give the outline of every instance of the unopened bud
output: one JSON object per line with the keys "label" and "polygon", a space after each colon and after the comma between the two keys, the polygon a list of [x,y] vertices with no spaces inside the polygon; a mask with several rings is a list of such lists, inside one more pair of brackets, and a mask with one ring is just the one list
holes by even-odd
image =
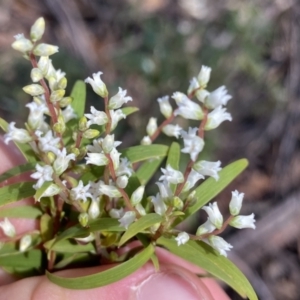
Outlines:
{"label": "unopened bud", "polygon": [[59,89],[65,89],[67,86],[67,81],[66,77],[64,77],[59,80],[57,85]]}
{"label": "unopened bud", "polygon": [[38,62],[38,67],[42,72],[44,76],[47,74],[49,67],[50,61],[48,56],[41,56]]}
{"label": "unopened bud", "polygon": [[45,30],[45,22],[44,18],[40,17],[41,18],[38,18],[32,26],[30,32],[30,36],[32,41],[35,42],[40,39],[43,35]]}
{"label": "unopened bud", "polygon": [[24,87],[23,86],[23,91],[28,94],[32,96],[37,96],[45,93],[45,91],[43,87],[41,85],[37,84],[30,84],[32,85],[28,85]]}
{"label": "unopened bud", "polygon": [[33,51],[34,55],[41,56],[49,56],[55,54],[57,51],[58,53],[58,46],[51,45],[49,44],[41,43],[35,47]]}
{"label": "unopened bud", "polygon": [[87,130],[88,129],[87,122],[87,118],[84,116],[82,116],[79,120],[78,127],[79,125],[79,130],[83,132]]}
{"label": "unopened bud", "polygon": [[64,108],[71,104],[72,102],[72,97],[63,97],[59,102],[59,106],[62,108]]}
{"label": "unopened bud", "polygon": [[12,223],[6,218],[3,219],[5,220],[0,222],[0,226],[2,229],[4,234],[9,237],[13,237],[17,234],[16,233],[15,229]]}
{"label": "unopened bud", "polygon": [[141,202],[142,199],[144,194],[145,188],[145,186],[141,186],[135,190],[132,194],[130,200],[133,206],[134,204],[134,206]]}
{"label": "unopened bud", "polygon": [[71,153],[75,154],[75,155],[77,158],[80,154],[80,149],[76,148],[72,148],[71,151]]}
{"label": "unopened bud", "polygon": [[32,42],[24,37],[23,34],[20,34],[15,36],[16,40],[13,42],[12,47],[14,49],[23,53],[24,53],[28,52],[32,50],[33,46]]}
{"label": "unopened bud", "polygon": [[33,82],[37,82],[41,80],[43,78],[43,74],[41,70],[38,68],[34,68],[31,70],[31,74],[30,75]]}
{"label": "unopened bud", "polygon": [[56,157],[54,153],[52,152],[48,152],[47,155],[47,157],[49,161],[51,164],[55,161]]}
{"label": "unopened bud", "polygon": [[21,239],[19,245],[19,251],[21,252],[25,252],[30,246],[32,242],[32,238],[31,235],[24,235]]}
{"label": "unopened bud", "polygon": [[59,89],[60,90],[56,90],[51,93],[50,97],[50,101],[53,103],[60,101],[63,97],[65,93],[65,90]]}
{"label": "unopened bud", "polygon": [[178,210],[182,210],[183,206],[183,202],[180,198],[176,196],[175,198],[174,196],[172,203],[174,208],[176,208]]}
{"label": "unopened bud", "polygon": [[128,182],[128,177],[125,175],[121,175],[123,176],[118,177],[116,181],[116,185],[120,188],[124,189],[127,186]]}
{"label": "unopened bud", "polygon": [[80,213],[78,217],[78,220],[81,225],[81,226],[86,227],[88,224],[89,218],[88,213]]}
{"label": "unopened bud", "polygon": [[88,212],[90,218],[92,219],[96,219],[100,214],[99,203],[96,201],[91,201],[91,202]]}
{"label": "unopened bud", "polygon": [[64,122],[61,122],[59,121],[53,125],[53,128],[56,133],[63,134],[65,132],[66,128],[66,126]]}
{"label": "unopened bud", "polygon": [[151,145],[152,143],[151,138],[148,136],[144,136],[141,142],[142,145]]}
{"label": "unopened bud", "polygon": [[155,132],[157,128],[157,119],[152,117],[149,120],[148,125],[147,123],[146,131],[149,136],[152,136]]}
{"label": "unopened bud", "polygon": [[83,137],[88,139],[92,139],[98,136],[99,136],[100,132],[97,130],[93,129],[89,129],[87,130],[83,133]]}
{"label": "unopened bud", "polygon": [[54,76],[49,76],[47,77],[46,77],[48,81],[51,92],[52,91],[56,90],[57,84],[56,80]]}
{"label": "unopened bud", "polygon": [[141,204],[142,203],[138,203],[135,207],[137,211],[138,211],[141,216],[147,215],[146,214],[146,212],[144,208]]}
{"label": "unopened bud", "polygon": [[105,154],[106,153],[110,153],[114,147],[114,135],[109,135],[109,134],[103,139],[102,144],[102,148]]}

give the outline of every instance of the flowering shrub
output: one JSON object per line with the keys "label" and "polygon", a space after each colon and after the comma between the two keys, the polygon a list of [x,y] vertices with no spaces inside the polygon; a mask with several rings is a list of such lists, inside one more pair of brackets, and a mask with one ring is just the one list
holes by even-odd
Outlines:
{"label": "flowering shrub", "polygon": [[[66,95],[67,80],[63,71],[55,69],[49,57],[58,51],[59,47],[39,42],[44,32],[46,22],[40,17],[31,28],[29,40],[22,34],[17,35],[12,47],[32,63],[31,78],[33,83],[24,87],[24,92],[32,96],[33,101],[25,106],[30,110],[25,128],[17,128],[15,122],[8,124],[1,118],[0,125],[6,133],[4,137],[5,143],[14,142],[27,160],[26,164],[14,168],[1,175],[1,181],[31,170],[31,180],[2,187],[0,191],[0,206],[33,196],[35,205],[3,209],[1,215],[4,219],[0,225],[7,238],[0,251],[0,256],[8,256],[3,266],[11,273],[46,273],[50,281],[64,287],[78,289],[91,288],[104,285],[123,278],[138,269],[150,259],[159,269],[159,263],[155,255],[155,247],[163,247],[200,267],[230,285],[242,296],[257,299],[255,293],[245,277],[226,257],[232,246],[219,236],[228,226],[239,228],[255,228],[254,215],[245,216],[239,215],[244,195],[234,190],[229,206],[230,217],[225,221],[216,202],[205,205],[233,180],[247,165],[247,161],[243,159],[233,163],[222,169],[220,161],[213,162],[199,159],[199,155],[205,146],[205,133],[216,128],[224,121],[231,121],[232,117],[226,110],[226,104],[231,98],[224,86],[210,92],[206,89],[212,73],[210,67],[202,66],[199,75],[191,80],[187,93],[175,92],[171,97],[175,104],[170,103],[169,95],[156,100],[165,119],[159,126],[155,117],[150,118],[146,130],[147,135],[143,138],[140,145],[121,150],[121,141],[115,140],[114,130],[122,120],[138,109],[123,105],[133,100],[122,87],[111,97],[99,71],[85,81],[104,102],[104,112],[92,106],[89,113],[85,113],[85,82],[76,81],[70,96]],[[72,266],[84,261],[99,263],[99,259],[103,262],[121,262],[117,266],[98,274],[74,278],[61,278],[51,272]],[[180,231],[175,226],[202,208],[208,215],[207,221],[199,226],[195,234]],[[40,229],[18,236],[8,217],[36,218],[40,223]],[[160,167],[161,175],[156,183],[158,193],[148,196],[146,186]],[[179,140],[170,146],[153,144],[161,133]],[[117,250],[134,240],[139,241],[133,254],[119,255]],[[198,127],[182,128],[175,122],[179,117],[200,122]],[[180,153],[186,153],[190,159],[182,173],[179,167]],[[22,270],[14,267],[17,260],[22,260]]]}

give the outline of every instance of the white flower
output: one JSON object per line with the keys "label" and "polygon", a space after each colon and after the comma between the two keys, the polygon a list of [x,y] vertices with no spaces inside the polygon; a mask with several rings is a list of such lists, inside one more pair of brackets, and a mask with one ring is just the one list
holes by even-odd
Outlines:
{"label": "white flower", "polygon": [[127,175],[129,178],[132,175],[133,171],[131,163],[127,158],[121,158],[120,161],[119,167],[115,170],[116,176]]}
{"label": "white flower", "polygon": [[120,108],[123,104],[129,102],[127,101],[132,101],[132,97],[128,96],[126,96],[127,90],[121,90],[123,89],[119,87],[119,91],[115,96],[111,97],[108,104],[108,108],[111,110]]}
{"label": "white flower", "polygon": [[34,82],[38,82],[39,81],[43,78],[43,74],[41,70],[38,68],[33,68],[31,71],[31,72],[30,76],[32,81]]}
{"label": "white flower", "polygon": [[202,66],[197,78],[200,86],[203,88],[205,88],[210,79],[211,68],[203,65],[204,66]]}
{"label": "white flower", "polygon": [[178,246],[182,245],[186,243],[187,243],[190,238],[188,234],[186,232],[183,232],[179,233],[177,237],[175,239],[177,243]]}
{"label": "white flower", "polygon": [[15,40],[12,45],[12,48],[23,53],[25,53],[31,50],[32,50],[33,46],[32,42],[29,40],[25,38],[23,34],[18,34],[14,36]]}
{"label": "white flower", "polygon": [[89,183],[90,185],[89,192],[92,196],[93,201],[94,200],[97,200],[102,194],[99,189],[100,185],[103,184],[103,181],[100,180],[99,182],[94,182],[90,181]]}
{"label": "white flower", "polygon": [[204,146],[204,142],[202,138],[201,138],[196,134],[198,130],[197,128],[192,128],[190,127],[188,131],[189,132],[182,131],[181,133],[184,143],[184,147],[181,151],[181,152],[190,154],[191,159],[194,161],[197,159],[198,155],[202,150]]}
{"label": "white flower", "polygon": [[157,99],[157,100],[159,104],[160,108],[160,112],[164,115],[165,118],[169,118],[172,114],[173,113],[173,109],[170,103],[169,102],[169,96],[165,96],[163,97]]}
{"label": "white flower", "polygon": [[198,120],[202,120],[204,115],[202,110],[200,106],[194,102],[189,99],[185,94],[179,92],[175,92],[172,97],[176,102],[178,106],[178,110],[177,108],[174,113],[175,116],[179,115],[186,119]]}
{"label": "white flower", "polygon": [[194,186],[198,180],[203,179],[204,179],[204,176],[201,174],[192,169],[187,179],[183,189],[182,192],[185,192],[189,190],[194,187]]}
{"label": "white flower", "polygon": [[21,143],[26,143],[33,140],[32,139],[32,138],[27,130],[23,129],[16,128],[15,125],[17,123],[13,122],[10,122],[8,126],[8,130],[6,134],[4,136],[4,140],[5,144],[8,144],[10,140]]}
{"label": "white flower", "polygon": [[89,208],[88,212],[89,216],[91,219],[95,219],[100,215],[99,200],[98,201],[96,200],[92,200],[90,205]]}
{"label": "white flower", "polygon": [[168,136],[173,136],[177,138],[178,139],[182,130],[182,129],[178,124],[174,125],[169,124],[165,126],[164,126],[162,130],[164,134],[165,133]]}
{"label": "white flower", "polygon": [[44,104],[40,104],[40,105],[35,102],[31,102],[26,105],[30,110],[30,112],[28,118],[28,123],[32,129],[38,129],[44,121],[44,113],[48,112],[48,109],[46,105]]}
{"label": "white flower", "polygon": [[116,127],[118,123],[121,119],[126,119],[126,115],[123,113],[121,109],[117,109],[119,110],[110,110],[109,113],[110,111],[111,121],[111,130],[114,130]]}
{"label": "white flower", "polygon": [[167,207],[163,200],[163,199],[160,194],[155,195],[157,196],[150,196],[151,202],[154,206],[154,211],[158,214],[162,216],[164,215],[167,209]]}
{"label": "white flower", "polygon": [[48,56],[41,56],[38,62],[38,67],[42,72],[44,76],[46,76],[48,72],[49,66],[51,61]]}
{"label": "white flower", "polygon": [[226,120],[231,121],[232,121],[232,118],[230,114],[226,112],[226,108],[221,108],[223,107],[219,106],[209,113],[207,118],[207,122],[205,126],[205,130],[211,130],[217,128],[220,124]]}
{"label": "white flower", "polygon": [[135,221],[136,217],[136,213],[132,211],[128,211],[117,221],[119,221],[121,226],[124,227],[126,228],[124,229],[128,229],[129,225]]}
{"label": "white flower", "polygon": [[225,86],[221,86],[209,94],[205,101],[205,105],[210,109],[213,109],[219,106],[225,106],[227,103],[232,97],[228,94],[227,95],[227,90]]}
{"label": "white flower", "polygon": [[141,203],[138,203],[135,207],[135,208],[141,216],[145,216],[146,215],[146,211],[144,207],[143,207]]}
{"label": "white flower", "polygon": [[181,183],[184,181],[184,177],[183,174],[179,171],[174,169],[169,165],[165,168],[167,169],[161,168],[161,170],[164,175],[162,175],[159,179],[160,181],[164,181],[165,180],[169,183],[176,184]]}
{"label": "white flower", "polygon": [[137,188],[132,194],[130,200],[132,205],[134,206],[141,202],[142,199],[144,194],[145,188],[145,186],[141,186]]}
{"label": "white flower", "polygon": [[70,105],[68,105],[63,111],[62,109],[62,113],[65,123],[66,123],[70,120],[76,118],[77,118],[77,116],[72,106]]}
{"label": "white flower", "polygon": [[244,196],[244,193],[240,193],[236,190],[232,192],[232,197],[229,206],[230,212],[232,216],[238,215],[241,209]]}
{"label": "white flower", "polygon": [[30,31],[30,35],[31,39],[35,42],[40,39],[43,35],[45,30],[45,21],[43,17],[39,17],[32,26]]}
{"label": "white flower", "polygon": [[144,136],[141,142],[142,145],[151,145],[152,143],[152,141],[150,137],[148,136]]}
{"label": "white flower", "polygon": [[116,209],[114,208],[109,211],[109,216],[112,218],[116,219],[120,219],[124,214],[124,209],[122,206],[120,209]]}
{"label": "white flower", "polygon": [[230,226],[240,229],[246,228],[250,228],[254,229],[256,228],[255,224],[254,224],[256,220],[254,219],[254,215],[253,213],[250,215],[246,216],[238,215],[240,216],[236,216],[229,222]]}
{"label": "white flower", "polygon": [[34,173],[30,175],[31,178],[36,179],[38,180],[36,184],[33,187],[36,189],[40,188],[43,184],[44,182],[53,180],[52,176],[53,172],[53,168],[50,166],[49,165],[41,166],[38,164],[37,163],[35,167],[37,172]]}
{"label": "white flower", "polygon": [[112,160],[114,168],[114,170],[118,169],[118,168],[120,164],[120,159],[121,153],[120,153],[115,149],[117,148],[113,148],[110,153],[111,154],[109,154]]}
{"label": "white flower", "polygon": [[103,183],[99,185],[99,191],[103,194],[109,196],[107,197],[116,198],[120,198],[122,195],[116,186],[111,185],[107,185]]}
{"label": "white flower", "polygon": [[146,127],[146,131],[149,136],[152,136],[155,132],[157,129],[157,119],[152,117],[149,120],[149,121]]}
{"label": "white flower", "polygon": [[199,89],[201,90],[197,90],[196,94],[195,94],[197,98],[200,102],[205,103],[205,101],[210,94],[207,90],[203,89]]}
{"label": "white flower", "polygon": [[223,223],[223,217],[218,207],[217,202],[212,203],[214,204],[209,203],[209,206],[203,206],[202,209],[205,210],[209,217],[210,222],[217,228],[219,229],[222,227]]}
{"label": "white flower", "polygon": [[117,177],[116,181],[116,185],[120,188],[124,189],[127,185],[128,183],[128,176],[124,175]]}
{"label": "white flower", "polygon": [[102,125],[106,124],[108,122],[108,118],[105,112],[100,111],[96,110],[94,106],[91,106],[90,110],[91,112],[91,114],[85,114],[85,115],[89,120],[87,123],[87,125],[88,127],[93,124]]}
{"label": "white flower", "polygon": [[19,251],[21,252],[25,252],[30,246],[32,242],[32,238],[31,235],[25,235],[20,239],[19,246]]}
{"label": "white flower", "polygon": [[160,193],[160,197],[161,195],[162,199],[167,199],[174,196],[173,195],[173,194],[171,190],[167,181],[166,180],[161,183],[162,182],[156,182],[156,185],[158,186]]}
{"label": "white flower", "polygon": [[100,153],[87,153],[87,157],[85,158],[86,160],[86,164],[91,164],[99,166],[103,166],[108,164],[109,163],[109,159],[104,155],[106,154]]}
{"label": "white flower", "polygon": [[59,145],[60,138],[54,138],[53,134],[51,130],[48,130],[44,136],[45,137],[41,137],[42,133],[43,132],[37,131],[36,134],[38,137],[39,142],[39,146],[40,150],[44,151],[44,152],[48,151],[55,152],[53,153],[57,152]]}
{"label": "white flower", "polygon": [[199,173],[205,176],[209,176],[213,177],[217,182],[219,178],[218,172],[221,171],[222,168],[220,168],[221,162],[219,161],[215,162],[211,162],[202,160],[203,161],[198,161],[198,162],[194,164],[193,169]]}
{"label": "white flower", "polygon": [[44,43],[40,43],[42,44],[38,44],[33,50],[33,53],[37,56],[49,56],[54,54],[58,52],[59,51],[59,47],[54,45]]}
{"label": "white flower", "polygon": [[198,236],[209,233],[213,232],[216,228],[211,222],[209,218],[208,218],[206,222],[200,226],[198,228],[196,234],[196,236]]}
{"label": "white flower", "polygon": [[103,153],[102,145],[102,141],[103,139],[101,138],[99,139],[94,139],[93,141],[93,145],[87,145],[87,150],[92,153]]}
{"label": "white flower", "polygon": [[228,243],[222,238],[221,237],[212,235],[208,239],[210,245],[222,255],[226,257],[227,257],[227,255],[226,251],[230,251],[230,250],[232,247],[232,245]]}
{"label": "white flower", "polygon": [[0,228],[2,228],[4,234],[9,237],[14,237],[16,234],[15,228],[11,222],[6,218],[4,218],[4,220],[0,222]]}
{"label": "white flower", "polygon": [[66,148],[64,148],[60,151],[59,149],[56,153],[57,156],[53,164],[53,167],[57,174],[59,175],[63,173],[68,167],[70,160],[75,160],[75,158],[76,158],[74,153],[68,154]]}
{"label": "white flower", "polygon": [[199,89],[200,87],[198,80],[194,77],[190,82],[190,83],[187,93],[188,95]]}
{"label": "white flower", "polygon": [[89,193],[90,185],[91,184],[86,184],[88,185],[84,186],[82,181],[80,180],[77,186],[77,187],[71,189],[71,196],[73,199],[74,200],[81,200],[84,202],[88,201],[87,200],[87,198],[92,198],[92,196],[90,192]]}
{"label": "white flower", "polygon": [[108,133],[104,139],[100,139],[101,141],[102,148],[104,152],[104,153],[108,153],[112,151],[114,147],[120,146],[119,145],[123,142],[118,141],[114,141],[114,135],[110,135]]}
{"label": "white flower", "polygon": [[89,77],[85,79],[85,82],[91,84],[92,87],[95,93],[99,95],[104,98],[108,96],[108,92],[106,86],[103,81],[102,81],[100,77],[102,73],[103,72],[93,73],[93,79]]}

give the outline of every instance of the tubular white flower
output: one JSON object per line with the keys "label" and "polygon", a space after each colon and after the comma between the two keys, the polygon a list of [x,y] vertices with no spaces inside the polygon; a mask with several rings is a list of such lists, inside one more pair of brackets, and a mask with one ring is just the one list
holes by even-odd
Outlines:
{"label": "tubular white flower", "polygon": [[44,151],[44,152],[48,151],[55,152],[53,153],[57,152],[59,145],[60,138],[54,138],[53,134],[51,130],[48,130],[44,136],[44,137],[41,136],[43,132],[37,131],[36,134],[38,137],[39,142],[39,146],[40,150]]}
{"label": "tubular white flower", "polygon": [[120,164],[120,159],[121,153],[120,153],[115,149],[117,148],[113,148],[110,153],[111,154],[109,154],[112,160],[114,168],[114,170],[118,169],[118,168]]}
{"label": "tubular white flower", "polygon": [[12,48],[23,53],[25,53],[32,50],[33,46],[32,42],[29,40],[25,38],[23,34],[18,34],[14,36],[15,40],[12,45]]}
{"label": "tubular white flower", "polygon": [[212,203],[214,204],[209,203],[209,206],[203,206],[202,209],[205,210],[209,217],[210,222],[217,228],[219,229],[222,227],[223,223],[223,217],[219,210],[217,202]]}
{"label": "tubular white flower", "polygon": [[15,125],[17,123],[13,122],[10,122],[8,126],[8,130],[6,134],[4,136],[4,140],[5,144],[7,144],[12,140],[16,142],[22,143],[26,143],[32,141],[32,138],[27,130],[23,129],[16,128]]}
{"label": "tubular white flower", "polygon": [[200,86],[198,81],[195,77],[190,81],[190,85],[189,85],[187,93],[188,95],[200,88]]}
{"label": "tubular white flower", "polygon": [[160,195],[162,198],[163,199],[167,199],[173,197],[173,194],[171,190],[167,181],[165,179],[162,183],[160,182],[156,182],[156,186],[157,185],[159,189]]}
{"label": "tubular white flower", "polygon": [[89,191],[92,196],[92,200],[98,200],[99,198],[102,194],[99,189],[99,187],[102,183],[103,185],[103,181],[100,180],[99,182],[93,182],[91,181],[89,182],[90,186]]}
{"label": "tubular white flower", "polygon": [[41,70],[38,68],[33,68],[31,71],[31,72],[30,76],[33,82],[37,82],[39,81],[43,78],[43,74]]}
{"label": "tubular white flower", "polygon": [[150,196],[151,202],[154,206],[154,212],[162,216],[164,215],[167,209],[167,207],[163,200],[163,199],[160,194],[155,195],[157,196]]}
{"label": "tubular white flower", "polygon": [[177,243],[178,246],[182,245],[186,243],[187,243],[190,238],[188,234],[186,232],[183,232],[179,233],[177,237],[175,239]]}
{"label": "tubular white flower", "polygon": [[196,232],[196,236],[198,236],[209,233],[213,232],[216,228],[211,222],[209,218],[208,218],[206,222],[200,226],[198,228]]}
{"label": "tubular white flower", "polygon": [[219,106],[225,106],[227,103],[232,97],[228,94],[226,93],[228,92],[225,86],[221,86],[209,94],[207,98],[206,99],[205,104],[209,109],[213,109]]}
{"label": "tubular white flower", "polygon": [[164,181],[164,180],[168,182],[169,183],[176,184],[181,183],[184,181],[184,177],[182,173],[179,171],[174,169],[169,165],[165,168],[167,169],[161,168],[161,170],[164,175],[162,175],[159,179],[160,181]]}
{"label": "tubular white flower", "polygon": [[102,81],[100,77],[103,73],[102,72],[98,72],[93,74],[93,79],[89,77],[85,79],[85,82],[90,84],[92,87],[95,93],[99,95],[104,98],[108,96],[108,92],[106,86],[103,81]]}
{"label": "tubular white flower", "polygon": [[123,142],[118,141],[114,141],[114,135],[109,135],[108,133],[104,139],[100,139],[103,151],[105,152],[103,153],[108,153],[112,151],[113,149],[114,148],[120,145]]}
{"label": "tubular white flower", "polygon": [[116,198],[120,198],[122,195],[116,186],[108,185],[102,183],[102,184],[99,185],[99,191],[103,194],[109,196],[107,197]]}
{"label": "tubular white flower", "polygon": [[149,136],[152,136],[155,132],[157,128],[157,119],[152,117],[149,120],[149,121],[146,127],[146,131]]}
{"label": "tubular white flower", "polygon": [[175,116],[179,115],[186,119],[198,120],[202,120],[204,115],[202,110],[200,106],[194,102],[189,99],[185,94],[179,92],[175,92],[172,97],[176,102],[178,106],[178,110],[177,108],[174,113]]}
{"label": "tubular white flower", "polygon": [[207,118],[207,122],[205,126],[205,130],[211,130],[217,128],[220,124],[226,120],[231,121],[232,121],[232,119],[231,114],[226,112],[226,108],[221,108],[223,107],[219,106],[209,113]]}
{"label": "tubular white flower", "polygon": [[190,127],[188,131],[189,132],[182,131],[181,133],[184,143],[184,147],[181,151],[181,152],[190,154],[191,159],[194,161],[197,159],[198,155],[202,150],[204,146],[204,142],[203,139],[198,136],[197,135],[198,128],[192,128]]}
{"label": "tubular white flower", "polygon": [[244,196],[244,193],[240,193],[236,190],[234,191],[232,191],[232,197],[229,206],[230,212],[232,216],[238,215],[241,209]]}
{"label": "tubular white flower", "polygon": [[128,229],[129,225],[133,223],[135,221],[136,217],[136,213],[132,211],[128,211],[118,220],[120,223],[120,225],[126,229]]}
{"label": "tubular white flower", "polygon": [[109,102],[108,107],[111,111],[113,109],[117,109],[119,108],[125,103],[132,101],[132,97],[128,96],[126,96],[127,90],[121,90],[123,89],[119,87],[119,89],[118,93],[114,96],[110,98]]}
{"label": "tubular white flower", "polygon": [[117,109],[119,110],[110,110],[109,113],[110,111],[111,121],[111,130],[114,130],[116,127],[118,123],[121,119],[126,119],[126,115],[123,113],[121,109]]}
{"label": "tubular white flower", "polygon": [[144,136],[141,142],[142,145],[151,145],[152,143],[151,138],[148,136]]}
{"label": "tubular white flower", "polygon": [[173,109],[170,103],[169,102],[169,96],[163,96],[165,97],[158,98],[157,101],[158,102],[160,107],[160,111],[164,116],[165,118],[169,118],[172,114],[173,113]]}
{"label": "tubular white flower", "polygon": [[39,189],[43,184],[44,182],[49,181],[53,181],[52,174],[53,176],[53,168],[50,166],[49,165],[41,166],[38,164],[36,164],[35,169],[36,167],[36,172],[30,175],[31,178],[36,179],[38,180],[36,184],[33,186],[35,189]]}
{"label": "tubular white flower", "polygon": [[99,201],[95,200],[92,200],[90,205],[89,208],[88,213],[90,218],[92,219],[96,219],[100,214]]}
{"label": "tubular white flower", "polygon": [[230,250],[232,247],[232,245],[227,242],[222,238],[221,237],[212,235],[208,239],[210,245],[222,255],[226,257],[227,257],[227,255],[226,251],[230,251]]}
{"label": "tubular white flower", "polygon": [[199,173],[205,176],[209,176],[214,178],[217,182],[219,178],[218,172],[221,171],[222,168],[220,167],[221,163],[220,161],[215,162],[211,162],[202,160],[203,161],[199,161],[194,164],[193,169]]}
{"label": "tubular white flower", "polygon": [[114,208],[109,211],[109,213],[110,217],[116,219],[120,219],[123,215],[124,217],[124,209],[122,206],[120,209],[116,209]]}
{"label": "tubular white flower", "polygon": [[77,116],[72,106],[70,105],[69,105],[63,110],[62,111],[62,115],[64,119],[65,123],[66,123],[72,119],[77,118]]}
{"label": "tubular white flower", "polygon": [[205,101],[210,94],[207,90],[203,89],[201,89],[197,91],[195,95],[196,95],[196,97],[200,102],[205,103]]}
{"label": "tubular white flower", "polygon": [[89,120],[87,123],[87,125],[88,127],[93,124],[102,125],[106,124],[108,122],[108,118],[105,112],[100,111],[96,110],[94,106],[91,106],[90,110],[91,112],[91,114],[85,114],[85,115]]}
{"label": "tubular white flower", "polygon": [[0,222],[0,227],[5,235],[9,237],[14,237],[16,234],[15,228],[13,224],[7,219],[9,218],[4,218],[4,220]]}
{"label": "tubular white flower", "polygon": [[48,109],[46,105],[44,104],[40,104],[39,106],[36,102],[32,102],[25,105],[27,107],[31,110],[30,111],[28,118],[28,123],[32,129],[38,129],[44,121],[44,113],[48,112]]}
{"label": "tubular white flower", "polygon": [[201,179],[204,179],[204,176],[201,174],[192,169],[187,179],[183,189],[182,192],[185,192],[189,190],[194,187],[197,181]]}
{"label": "tubular white flower", "polygon": [[19,246],[19,251],[21,252],[25,252],[30,246],[32,242],[32,238],[31,235],[27,235],[29,234],[25,235],[20,239]]}
{"label": "tubular white flower", "polygon": [[203,65],[204,66],[202,66],[197,78],[200,86],[203,88],[205,88],[210,79],[211,68]]}
{"label": "tubular white flower", "polygon": [[88,201],[87,200],[87,198],[92,198],[92,196],[90,192],[89,193],[90,185],[91,184],[88,184],[84,186],[82,181],[80,180],[77,186],[77,187],[71,189],[71,196],[73,200],[81,200],[84,202]]}
{"label": "tubular white flower", "polygon": [[178,124],[174,125],[169,124],[165,126],[162,129],[163,133],[167,135],[168,136],[173,136],[177,138],[178,139],[181,133],[182,129]]}
{"label": "tubular white flower", "polygon": [[141,186],[137,188],[132,194],[130,200],[132,205],[134,206],[141,202],[142,199],[144,194],[145,188],[145,186]]}
{"label": "tubular white flower", "polygon": [[104,166],[108,164],[109,163],[109,159],[104,155],[106,154],[100,153],[87,153],[87,157],[85,158],[86,160],[86,164],[91,164],[99,166]]}
{"label": "tubular white flower", "polygon": [[133,171],[132,166],[130,161],[125,157],[126,158],[121,158],[120,161],[119,167],[115,170],[116,174],[116,176],[127,175],[129,178],[133,173]]}
{"label": "tubular white flower", "polygon": [[33,50],[34,55],[41,56],[49,56],[54,54],[58,52],[59,51],[59,47],[57,46],[44,43],[40,43],[42,44],[38,44]]}
{"label": "tubular white flower", "polygon": [[53,164],[53,167],[56,173],[59,175],[61,174],[68,168],[70,160],[75,160],[76,158],[74,153],[68,154],[66,148],[64,148],[60,151],[59,149],[57,152],[57,156]]}
{"label": "tubular white flower", "polygon": [[229,225],[236,228],[240,229],[249,228],[255,229],[256,227],[254,223],[257,221],[254,218],[254,214],[252,213],[251,215],[245,216],[241,216],[243,215],[236,216],[230,221]]}

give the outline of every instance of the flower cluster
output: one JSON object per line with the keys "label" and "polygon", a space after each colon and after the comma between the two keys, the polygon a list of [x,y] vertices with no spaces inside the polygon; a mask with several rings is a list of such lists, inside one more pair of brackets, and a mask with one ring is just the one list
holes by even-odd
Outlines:
{"label": "flower cluster", "polygon": [[[221,161],[208,161],[198,158],[205,145],[205,132],[217,128],[223,121],[232,119],[225,106],[231,97],[223,85],[210,93],[207,89],[212,69],[202,65],[199,75],[191,80],[186,94],[178,91],[171,96],[160,97],[157,101],[164,119],[158,126],[158,118],[151,117],[146,127],[147,134],[142,140],[140,145],[126,149],[119,149],[122,143],[116,139],[114,131],[120,121],[137,109],[123,106],[133,99],[121,87],[112,97],[101,78],[102,72],[98,72],[85,80],[104,103],[103,112],[92,105],[87,114],[79,106],[83,104],[73,95],[66,95],[67,80],[64,72],[54,68],[50,57],[58,51],[58,47],[43,43],[37,44],[44,32],[45,23],[43,18],[39,18],[32,27],[29,40],[22,34],[17,35],[12,47],[22,53],[31,63],[31,83],[22,89],[31,96],[31,102],[26,105],[29,113],[25,128],[17,128],[15,122],[7,124],[4,139],[6,144],[13,140],[21,150],[26,146],[26,153],[35,163],[31,175],[34,199],[42,214],[51,220],[53,226],[49,239],[41,231],[17,235],[13,224],[6,218],[0,224],[4,233],[11,241],[18,242],[20,252],[30,251],[34,246],[35,235],[39,235],[39,243],[43,243],[51,269],[56,259],[52,247],[58,240],[61,233],[79,245],[88,244],[92,248],[88,252],[110,258],[110,252],[122,243],[130,229],[134,224],[143,220],[140,232],[148,242],[154,244],[162,237],[171,237],[179,246],[187,243],[191,240],[204,241],[224,256],[232,246],[218,236],[228,225],[237,228],[255,228],[253,214],[246,216],[239,215],[241,208],[244,194],[234,190],[229,206],[230,216],[225,222],[216,202],[202,207],[208,216],[207,221],[198,228],[195,235],[177,231],[175,226],[200,199],[196,189],[202,179],[216,182],[222,179]],[[167,151],[155,150],[153,143],[161,133],[177,139],[178,153],[172,157],[171,148]],[[166,166],[160,169],[161,175],[155,183],[157,192],[149,195],[146,185],[159,167],[154,160],[159,156],[164,157],[168,155]],[[199,121],[199,127],[181,128],[176,122],[180,118]],[[189,161],[183,170],[179,170],[179,161],[174,162],[181,152],[189,156]],[[144,165],[138,166],[141,161],[145,161]],[[83,81],[80,85],[86,87]]]}

